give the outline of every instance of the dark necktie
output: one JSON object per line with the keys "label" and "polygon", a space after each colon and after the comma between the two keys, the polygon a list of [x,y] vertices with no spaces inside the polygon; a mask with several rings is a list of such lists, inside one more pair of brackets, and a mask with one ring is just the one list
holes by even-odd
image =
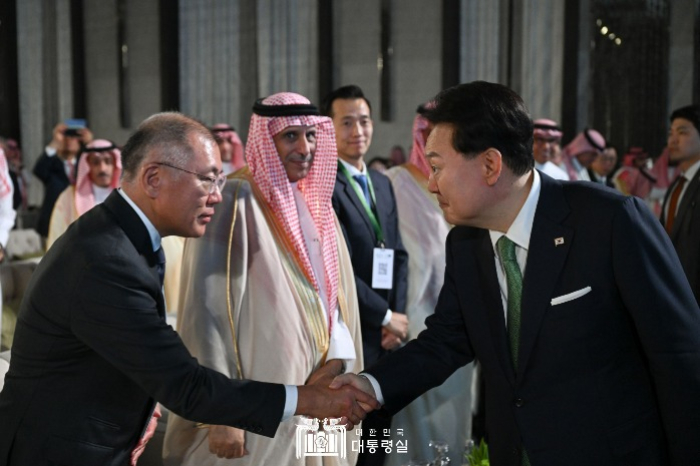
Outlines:
{"label": "dark necktie", "polygon": [[365,175],[359,174],[361,175],[354,175],[353,177],[358,183],[361,187],[366,201],[368,206],[371,208],[372,205],[369,191],[367,179]]}
{"label": "dark necktie", "polygon": [[156,265],[159,278],[161,287],[162,289],[163,285],[165,272],[165,266],[166,260],[164,252],[162,246],[155,251],[156,261]]}
{"label": "dark necktie", "polygon": [[686,181],[685,177],[681,175],[678,180],[674,189],[671,195],[667,211],[665,229],[670,236],[674,223],[679,200],[684,185]]}
{"label": "dark necktie", "polygon": [[[517,260],[515,252],[515,243],[503,235],[497,242],[498,253],[506,275],[507,288],[508,292],[507,307],[507,327],[512,359],[517,373],[521,319],[522,281],[522,275]],[[523,449],[521,457],[521,466],[530,466],[529,458],[526,451]]]}

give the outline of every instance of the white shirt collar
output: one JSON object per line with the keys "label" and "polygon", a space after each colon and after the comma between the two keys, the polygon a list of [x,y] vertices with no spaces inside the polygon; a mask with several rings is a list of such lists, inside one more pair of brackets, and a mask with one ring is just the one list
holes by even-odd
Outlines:
{"label": "white shirt collar", "polygon": [[[525,202],[511,225],[505,235],[518,246],[526,250],[529,248],[529,243],[536,210],[539,199],[541,188],[541,182],[539,174],[536,170],[532,170],[533,176],[533,183]],[[495,252],[496,250],[496,243],[504,233],[493,230],[489,230],[490,238]]]}
{"label": "white shirt collar", "polygon": [[684,172],[682,174],[685,179],[686,177],[686,180],[690,181],[694,179],[695,175],[700,168],[700,160],[698,160],[692,165]]}
{"label": "white shirt collar", "polygon": [[126,201],[134,210],[142,221],[148,232],[152,243],[153,251],[157,251],[161,245],[161,237],[159,233],[153,224],[143,212],[129,197],[121,188],[118,188],[117,191]]}
{"label": "white shirt collar", "polygon": [[351,176],[362,175],[367,175],[367,170],[364,161],[362,161],[362,165],[361,170],[359,170],[354,166],[345,161],[341,158],[338,158],[338,159],[348,171]]}

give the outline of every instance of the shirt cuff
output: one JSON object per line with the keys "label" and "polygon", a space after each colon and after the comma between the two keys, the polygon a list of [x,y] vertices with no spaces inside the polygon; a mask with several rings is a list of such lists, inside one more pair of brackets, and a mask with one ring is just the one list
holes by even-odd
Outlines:
{"label": "shirt cuff", "polygon": [[346,372],[351,372],[353,368],[357,357],[354,342],[347,326],[342,319],[339,310],[336,310],[333,317],[332,331],[330,337],[329,347],[326,359],[328,361],[335,359],[340,359],[345,362]]}
{"label": "shirt cuff", "polygon": [[380,404],[384,406],[384,401],[382,392],[378,382],[375,377],[368,373],[359,373],[360,376],[365,378],[369,381],[373,388],[375,393],[375,397]]}
{"label": "shirt cuff", "polygon": [[294,385],[285,385],[285,392],[286,396],[285,400],[285,404],[282,418],[280,422],[286,421],[292,417],[296,411],[298,399],[298,388]]}
{"label": "shirt cuff", "polygon": [[392,314],[393,314],[391,310],[389,309],[388,309],[382,322],[382,327],[387,325],[391,320]]}
{"label": "shirt cuff", "polygon": [[45,147],[45,152],[47,156],[52,157],[56,155],[57,151],[55,148],[48,146]]}

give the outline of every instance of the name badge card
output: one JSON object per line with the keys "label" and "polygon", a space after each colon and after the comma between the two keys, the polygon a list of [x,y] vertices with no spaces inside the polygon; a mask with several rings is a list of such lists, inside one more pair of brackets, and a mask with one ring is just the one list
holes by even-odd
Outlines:
{"label": "name badge card", "polygon": [[376,248],[374,250],[373,263],[372,284],[372,288],[379,289],[391,289],[393,282],[393,273],[394,253],[394,249]]}

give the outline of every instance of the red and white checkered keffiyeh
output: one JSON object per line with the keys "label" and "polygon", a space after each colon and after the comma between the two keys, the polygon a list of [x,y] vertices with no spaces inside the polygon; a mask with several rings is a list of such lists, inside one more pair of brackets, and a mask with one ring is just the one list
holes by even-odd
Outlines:
{"label": "red and white checkered keffiyeh", "polygon": [[[425,149],[426,139],[424,136],[424,130],[428,128],[430,123],[420,112],[414,119],[412,132],[413,136],[413,142],[409,158],[409,162],[415,166],[428,178],[430,177],[430,166],[425,156]],[[434,108],[434,102],[430,102],[424,106],[428,109]]]}
{"label": "red and white checkered keffiyeh", "polygon": [[232,146],[233,150],[232,158],[230,162],[235,172],[246,164],[244,156],[244,146],[238,134],[227,124],[223,123],[220,123],[213,126],[211,129],[216,131],[217,136],[222,139],[228,140]]}
{"label": "red and white checkered keffiyeh", "polygon": [[[103,139],[98,139],[89,143],[83,151],[78,163],[77,174],[75,189],[75,203],[78,214],[82,215],[89,210],[94,207],[96,203],[93,188],[93,184],[90,178],[90,166],[88,160],[91,148],[105,148],[114,146],[113,142]],[[121,158],[121,151],[116,147],[108,152],[113,158],[114,169],[110,185],[113,189],[119,186],[122,169]]]}
{"label": "red and white checkered keffiyeh", "polygon": [[[317,116],[300,116],[266,117],[252,114],[246,147],[246,159],[252,175],[263,196],[282,225],[292,243],[301,262],[305,273],[311,279],[315,289],[319,292],[319,285],[313,271],[300,224],[292,186],[276,148],[273,137],[286,128],[292,126],[316,126],[316,150],[312,166],[308,175],[297,183],[297,187],[302,193],[322,242],[323,263],[325,269],[329,322],[333,321],[333,314],[336,310],[337,304],[339,269],[336,232],[333,208],[331,199],[335,183],[337,168],[337,153],[334,127],[330,118]],[[285,92],[272,95],[263,100],[264,105],[282,105],[309,104],[310,100],[298,94]]]}
{"label": "red and white checkered keffiyeh", "polygon": [[12,193],[12,182],[9,176],[9,172],[7,160],[3,149],[0,147],[0,197],[3,197],[11,193]]}

